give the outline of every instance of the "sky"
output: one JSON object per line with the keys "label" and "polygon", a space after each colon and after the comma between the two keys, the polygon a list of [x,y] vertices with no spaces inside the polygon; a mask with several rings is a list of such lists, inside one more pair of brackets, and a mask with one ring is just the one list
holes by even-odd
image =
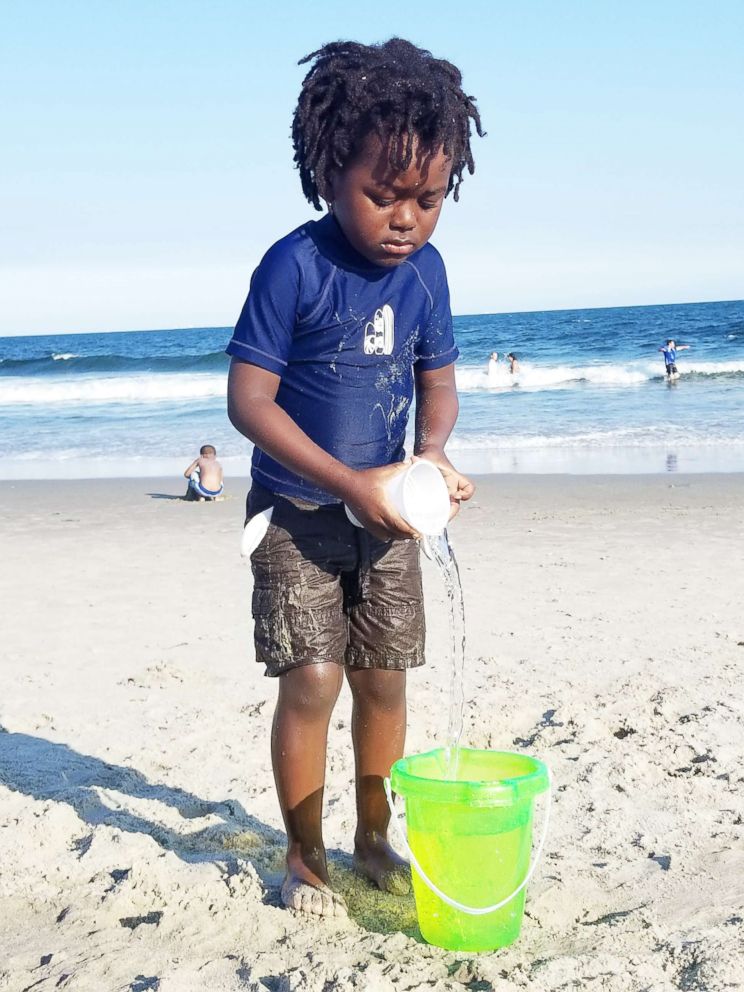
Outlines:
{"label": "sky", "polygon": [[466,91],[476,98],[488,135],[473,140],[477,171],[463,182],[459,204],[448,200],[433,239],[447,264],[455,314],[733,299],[744,297],[744,5],[738,0],[656,2],[488,0],[371,5],[319,0],[279,0],[272,4],[233,0],[5,1],[0,32],[0,123],[4,146],[0,161],[0,335],[232,325],[242,306],[253,270],[269,245],[315,214],[303,197],[292,162],[291,117],[305,70],[296,62],[326,41],[348,38],[370,43],[398,34],[458,64]]}

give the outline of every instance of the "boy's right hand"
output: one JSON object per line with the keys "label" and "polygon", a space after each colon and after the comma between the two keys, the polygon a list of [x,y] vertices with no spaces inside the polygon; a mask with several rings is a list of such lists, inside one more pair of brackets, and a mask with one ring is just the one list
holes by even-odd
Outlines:
{"label": "boy's right hand", "polygon": [[410,461],[374,468],[355,471],[342,496],[346,505],[365,528],[381,540],[415,539],[421,536],[398,513],[388,499],[385,488],[391,478],[403,469]]}

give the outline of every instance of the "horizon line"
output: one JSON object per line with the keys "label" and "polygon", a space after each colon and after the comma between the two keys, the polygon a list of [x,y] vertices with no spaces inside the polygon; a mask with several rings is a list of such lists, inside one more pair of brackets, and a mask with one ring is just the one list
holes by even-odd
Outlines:
{"label": "horizon line", "polygon": [[[486,311],[475,313],[461,313],[453,314],[453,319],[486,316],[509,316],[521,314],[560,313],[583,311],[594,311],[614,309],[636,309],[683,306],[707,305],[733,303],[744,303],[744,298],[734,298],[732,299],[717,299],[691,300],[656,303],[591,306],[587,307],[568,307],[516,310]],[[158,327],[77,331],[23,332],[0,334],[0,339],[22,337],[46,337],[79,336],[102,334],[157,333],[167,333],[181,331],[214,330],[229,330],[234,324],[222,325],[216,324],[173,327]]]}

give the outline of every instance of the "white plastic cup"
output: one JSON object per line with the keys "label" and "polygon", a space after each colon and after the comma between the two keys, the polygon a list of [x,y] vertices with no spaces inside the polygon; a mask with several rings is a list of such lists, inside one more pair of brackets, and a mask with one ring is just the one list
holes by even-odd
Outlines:
{"label": "white plastic cup", "polygon": [[[421,459],[402,469],[392,477],[385,487],[386,495],[402,518],[415,530],[422,535],[433,536],[440,534],[447,525],[450,513],[450,502],[448,490],[442,474],[432,462]],[[362,526],[347,507],[347,517],[357,526]]]}

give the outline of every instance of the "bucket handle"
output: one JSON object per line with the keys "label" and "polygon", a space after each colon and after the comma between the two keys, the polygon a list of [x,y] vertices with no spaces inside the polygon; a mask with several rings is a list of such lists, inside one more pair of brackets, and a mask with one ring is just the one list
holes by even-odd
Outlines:
{"label": "bucket handle", "polygon": [[545,794],[545,809],[543,826],[533,860],[525,877],[518,887],[506,898],[493,905],[485,907],[469,907],[446,895],[428,877],[419,864],[409,845],[394,805],[390,777],[384,778],[384,787],[391,816],[398,838],[417,873],[430,890],[449,906],[463,913],[474,916],[487,915],[500,909],[510,902],[526,886],[533,874],[540,860],[548,830],[552,781],[550,771],[547,767],[548,785]]}

